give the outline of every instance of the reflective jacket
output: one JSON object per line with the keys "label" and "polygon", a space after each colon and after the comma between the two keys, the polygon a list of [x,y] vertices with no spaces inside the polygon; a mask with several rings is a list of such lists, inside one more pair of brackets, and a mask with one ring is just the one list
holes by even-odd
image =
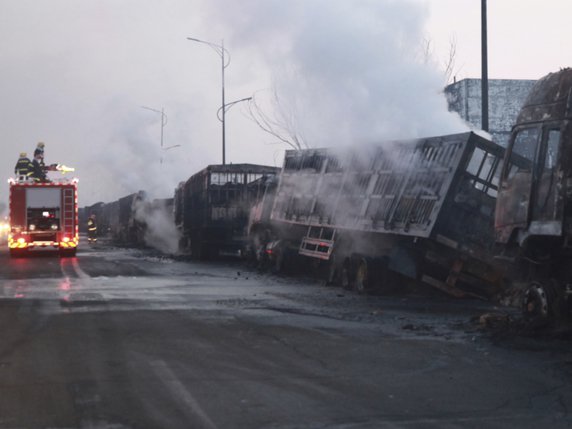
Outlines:
{"label": "reflective jacket", "polygon": [[87,222],[88,231],[93,232],[95,232],[97,229],[97,227],[94,220],[90,218]]}
{"label": "reflective jacket", "polygon": [[35,180],[40,181],[46,181],[47,177],[43,167],[37,159],[34,159],[32,162],[33,170],[33,174],[31,175]]}
{"label": "reflective jacket", "polygon": [[29,158],[25,157],[22,157],[18,159],[18,160],[15,167],[15,172],[16,176],[23,176],[30,177],[33,173],[33,165]]}

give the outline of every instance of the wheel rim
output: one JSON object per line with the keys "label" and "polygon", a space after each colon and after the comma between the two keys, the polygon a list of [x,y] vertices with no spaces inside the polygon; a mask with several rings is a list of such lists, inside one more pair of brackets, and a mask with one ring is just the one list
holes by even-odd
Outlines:
{"label": "wheel rim", "polygon": [[545,286],[537,283],[535,283],[528,287],[524,295],[523,306],[523,313],[526,320],[536,324],[547,323],[550,317],[550,309],[551,303]]}

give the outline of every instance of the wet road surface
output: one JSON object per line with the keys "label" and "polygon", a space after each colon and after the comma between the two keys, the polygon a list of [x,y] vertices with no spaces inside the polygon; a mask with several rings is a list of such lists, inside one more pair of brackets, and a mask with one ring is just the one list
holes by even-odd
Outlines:
{"label": "wet road surface", "polygon": [[50,253],[24,259],[10,259],[5,249],[0,254],[0,428],[241,428],[518,427],[571,427],[569,409],[572,405],[572,341],[563,339],[495,338],[477,330],[470,318],[492,310],[486,303],[420,296],[365,297],[324,286],[312,280],[280,277],[249,270],[237,262],[203,263],[162,258],[148,251],[118,249],[102,244],[95,248],[82,247],[75,258],[62,259]]}

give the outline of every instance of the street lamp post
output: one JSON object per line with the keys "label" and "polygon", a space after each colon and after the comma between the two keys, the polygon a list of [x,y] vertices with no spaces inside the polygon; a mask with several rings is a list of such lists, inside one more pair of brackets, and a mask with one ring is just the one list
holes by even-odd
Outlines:
{"label": "street lamp post", "polygon": [[[225,102],[225,69],[230,63],[230,55],[224,47],[224,40],[221,41],[221,45],[198,39],[189,37],[187,37],[187,40],[205,44],[211,47],[221,58],[221,65],[222,87],[222,102],[221,106],[222,112],[222,118],[219,118],[222,124],[222,163],[224,166],[226,162],[225,155],[225,108],[224,110]],[[229,56],[225,59],[225,53]]]}
{"label": "street lamp post", "polygon": [[164,128],[168,121],[167,115],[164,112],[164,108],[162,108],[159,112],[159,110],[144,106],[141,106],[141,108],[155,112],[161,114],[161,129],[160,144],[161,148],[163,148],[163,144]]}
{"label": "street lamp post", "polygon": [[[141,106],[141,108],[155,112],[161,114],[161,130],[160,141],[161,153],[160,164],[162,164],[163,160],[162,153],[163,149],[164,137],[164,126],[167,124],[168,120],[167,116],[164,112],[164,108],[162,108],[159,112],[159,110],[144,106]],[[173,146],[170,147],[166,149],[169,149]]]}

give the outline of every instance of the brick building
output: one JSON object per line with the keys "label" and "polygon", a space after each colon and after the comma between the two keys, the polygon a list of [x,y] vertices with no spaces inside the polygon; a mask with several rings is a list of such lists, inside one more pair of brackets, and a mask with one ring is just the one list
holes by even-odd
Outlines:
{"label": "brick building", "polygon": [[[522,105],[531,88],[537,80],[489,79],[489,131],[495,142],[503,146],[507,145],[510,133]],[[482,124],[481,103],[481,79],[464,79],[446,87],[444,91],[448,101],[450,111],[455,111],[474,128],[481,129]]]}

